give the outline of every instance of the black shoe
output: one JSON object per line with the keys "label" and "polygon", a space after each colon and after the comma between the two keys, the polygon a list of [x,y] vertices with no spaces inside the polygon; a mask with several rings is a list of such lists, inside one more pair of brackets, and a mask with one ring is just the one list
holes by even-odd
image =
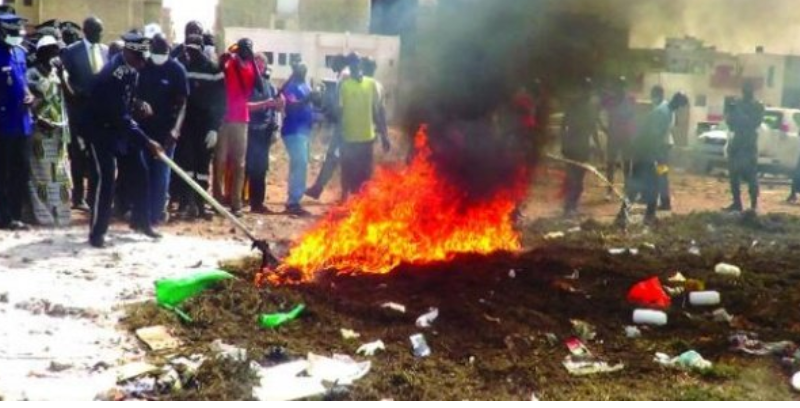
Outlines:
{"label": "black shoe", "polygon": [[274,212],[267,207],[262,205],[263,206],[259,206],[251,207],[251,208],[250,212],[256,214],[266,214],[264,215],[274,214]]}
{"label": "black shoe", "polygon": [[153,227],[148,225],[146,226],[132,226],[132,230],[136,232],[140,233],[150,238],[155,239],[159,239],[163,237],[163,235],[159,233],[152,228]]}
{"label": "black shoe", "polygon": [[285,214],[298,217],[308,217],[312,215],[312,214],[299,205],[292,205],[286,207]]}
{"label": "black shoe", "polygon": [[84,212],[89,212],[92,210],[91,209],[88,204],[84,201],[81,202],[73,203],[71,209]]}
{"label": "black shoe", "polygon": [[25,231],[30,230],[30,226],[20,221],[16,220],[14,220],[6,224],[0,225],[0,229],[4,230],[13,231]]}
{"label": "black shoe", "polygon": [[231,212],[231,214],[238,218],[240,218],[244,215],[241,209],[232,209]]}
{"label": "black shoe", "polygon": [[743,209],[741,205],[733,204],[731,206],[724,208],[723,209],[724,212],[733,213],[740,213],[744,210]]}
{"label": "black shoe", "polygon": [[315,200],[319,200],[323,191],[324,190],[320,187],[316,186],[312,186],[312,187],[306,190],[305,195]]}
{"label": "black shoe", "polygon": [[103,237],[90,237],[89,243],[92,247],[101,249],[106,247],[106,245],[105,241]]}

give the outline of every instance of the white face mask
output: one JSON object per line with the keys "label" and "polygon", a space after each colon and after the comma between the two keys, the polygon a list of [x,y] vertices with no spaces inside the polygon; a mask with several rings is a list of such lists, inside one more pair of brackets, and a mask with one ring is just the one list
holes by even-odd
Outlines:
{"label": "white face mask", "polygon": [[155,65],[160,66],[164,64],[168,61],[169,57],[168,55],[154,54],[152,54],[150,58],[151,58],[151,60]]}
{"label": "white face mask", "polygon": [[20,46],[22,45],[23,41],[23,37],[19,36],[6,36],[5,41],[6,44],[13,47]]}

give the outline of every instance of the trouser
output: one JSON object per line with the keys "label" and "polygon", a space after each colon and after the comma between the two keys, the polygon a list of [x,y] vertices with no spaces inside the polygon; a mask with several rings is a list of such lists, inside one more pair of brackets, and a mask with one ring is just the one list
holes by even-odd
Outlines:
{"label": "trouser", "polygon": [[341,181],[344,198],[350,194],[357,194],[366,182],[371,178],[373,169],[373,141],[365,142],[348,142],[344,141],[341,146]]}
{"label": "trouser", "polygon": [[107,232],[110,223],[112,206],[114,197],[116,164],[116,158],[111,147],[104,144],[89,142],[88,147],[93,167],[93,174],[91,180],[92,184],[90,190],[95,194],[92,199],[90,225],[90,240],[102,239]]}
{"label": "trouser", "polygon": [[[609,140],[607,145],[606,170],[606,178],[610,183],[614,183],[615,175],[617,167],[620,166],[623,174],[623,179],[626,186],[628,185],[632,165],[629,157],[628,156],[627,148],[622,142]],[[613,188],[609,186],[609,193],[613,192]]]}
{"label": "trouser", "polygon": [[85,202],[91,202],[93,195],[91,191],[86,191],[85,186],[87,183],[91,185],[90,177],[93,173],[91,170],[91,160],[88,148],[85,143],[80,137],[73,133],[67,148],[70,165],[70,172],[73,183],[72,194],[72,202],[74,206]]}
{"label": "trouser", "polygon": [[223,186],[225,179],[225,173],[228,166],[233,172],[233,182],[231,187],[231,191],[227,192],[231,199],[231,208],[235,211],[242,209],[242,197],[245,175],[245,167],[247,147],[247,123],[237,123],[225,122],[220,130],[218,143],[216,147],[215,156],[213,186],[214,197],[220,200],[223,198]]}
{"label": "trouser", "polygon": [[[209,187],[210,171],[210,164],[212,156],[212,151],[208,149],[205,143],[205,138],[210,129],[187,126],[179,139],[175,154],[177,164],[205,190],[207,191]],[[204,208],[205,200],[185,183],[181,180],[176,180],[174,184],[175,188],[175,197],[179,204],[180,210],[185,210],[191,205],[195,205],[200,213],[204,213]]]}
{"label": "trouser", "polygon": [[118,162],[119,174],[124,176],[126,196],[132,211],[131,220],[131,226],[135,228],[143,228],[151,226],[150,172],[145,155],[149,155],[149,152],[145,153],[143,149],[131,147],[127,153],[120,156]]}
{"label": "trouser", "polygon": [[333,136],[330,140],[325,158],[321,169],[312,187],[313,188],[322,191],[332,179],[337,166],[339,165],[341,158],[341,148],[342,140],[340,128],[339,124],[334,124]]}
{"label": "trouser", "polygon": [[664,172],[659,173],[657,185],[658,189],[658,201],[662,207],[666,208],[671,207],[671,196],[669,176],[670,168],[670,149],[668,148],[659,163],[660,165],[667,166]]}
{"label": "trouser", "polygon": [[288,152],[290,161],[287,198],[287,207],[295,206],[299,205],[306,190],[308,160],[309,152],[309,133],[305,132],[299,132],[294,134],[286,135],[282,138]]}
{"label": "trouser", "polygon": [[271,148],[273,142],[274,132],[271,128],[263,125],[255,126],[248,126],[248,133],[246,167],[246,172],[249,182],[249,202],[251,209],[263,208],[266,196],[266,181],[269,168],[269,156]]}
{"label": "trouser", "polygon": [[757,155],[734,155],[729,156],[729,175],[731,187],[731,192],[733,200],[733,206],[739,209],[743,208],[741,197],[741,183],[745,181],[748,185],[751,204],[751,209],[757,209],[760,191],[759,187]]}
{"label": "trouser", "polygon": [[[158,158],[150,154],[146,154],[146,162],[149,172],[149,217],[151,225],[157,225],[166,221],[166,215],[168,196],[168,190],[170,185],[171,175],[171,169],[167,164]],[[165,153],[171,160],[174,156],[175,147],[165,148]]]}
{"label": "trouser", "polygon": [[564,207],[565,212],[577,211],[579,201],[584,189],[584,181],[586,170],[579,166],[568,164],[566,169]]}
{"label": "trouser", "polygon": [[15,137],[0,137],[0,227],[6,226],[13,221],[22,221],[22,210],[27,198],[31,169],[32,143],[32,137],[20,135]]}
{"label": "trouser", "polygon": [[634,161],[633,166],[632,184],[635,186],[637,192],[641,194],[646,204],[646,217],[653,217],[656,215],[658,195],[658,181],[657,166],[654,160],[647,160],[645,161]]}
{"label": "trouser", "polygon": [[790,195],[793,197],[800,193],[800,158],[799,156],[794,172],[792,176],[792,180],[791,191]]}

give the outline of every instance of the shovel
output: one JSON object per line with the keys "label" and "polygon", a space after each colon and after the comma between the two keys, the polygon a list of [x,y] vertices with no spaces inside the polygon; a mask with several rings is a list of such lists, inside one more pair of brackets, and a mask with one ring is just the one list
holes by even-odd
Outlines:
{"label": "shovel", "polygon": [[185,182],[198,194],[219,213],[229,220],[249,238],[252,240],[252,248],[261,252],[262,256],[261,268],[274,267],[279,263],[277,259],[272,253],[266,240],[259,239],[237,217],[232,214],[210,195],[199,185],[182,169],[171,159],[162,152],[158,152],[158,158],[166,164]]}

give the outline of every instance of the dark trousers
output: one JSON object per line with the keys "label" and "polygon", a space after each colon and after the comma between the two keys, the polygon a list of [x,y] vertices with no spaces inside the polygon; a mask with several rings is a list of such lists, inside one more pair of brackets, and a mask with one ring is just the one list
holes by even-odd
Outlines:
{"label": "dark trousers", "polygon": [[584,189],[584,180],[586,172],[584,168],[574,165],[568,164],[566,170],[564,206],[565,212],[577,211],[579,201]]}
{"label": "dark trousers", "polygon": [[311,189],[317,189],[322,191],[332,179],[337,166],[339,165],[341,158],[341,147],[342,141],[339,129],[339,125],[337,124],[334,129],[333,136],[330,141],[328,147],[324,162],[320,171]]}
{"label": "dark trousers", "polygon": [[[657,185],[658,189],[658,201],[661,206],[667,208],[671,207],[671,194],[669,176],[671,169],[670,167],[667,172],[658,175],[658,181]],[[670,166],[670,152],[671,148],[666,148],[664,155],[659,162],[659,164]]]}
{"label": "dark trousers", "polygon": [[86,192],[85,185],[87,184],[92,185],[90,179],[93,173],[91,163],[92,162],[87,144],[79,137],[80,131],[76,126],[72,126],[71,142],[68,145],[68,156],[70,163],[70,171],[73,184],[72,195],[72,201],[73,205],[80,204],[84,202],[90,203],[94,196],[91,191]]}
{"label": "dark trousers", "polygon": [[1,136],[0,141],[0,227],[4,227],[13,221],[22,221],[22,210],[28,196],[30,175],[31,171],[32,137],[28,136],[9,137]]}
{"label": "dark trousers", "polygon": [[646,160],[648,161],[635,161],[633,164],[632,176],[631,183],[636,192],[641,194],[646,204],[646,216],[651,217],[656,215],[658,195],[658,181],[657,166],[655,161]]}
{"label": "dark trousers", "polygon": [[[205,190],[209,191],[210,171],[210,165],[212,158],[212,151],[206,147],[205,138],[210,129],[203,127],[197,127],[186,124],[176,147],[175,157],[177,164]],[[175,197],[179,204],[179,209],[184,210],[191,206],[196,207],[201,214],[205,212],[205,200],[195,192],[182,180],[176,179],[173,184]]]}
{"label": "dark trousers", "polygon": [[341,176],[343,195],[356,194],[360,191],[364,184],[371,178],[373,170],[373,141],[367,142],[353,143],[344,141],[341,147]]}
{"label": "dark trousers", "polygon": [[266,181],[269,168],[269,154],[273,141],[274,131],[266,126],[260,126],[252,125],[248,127],[248,135],[246,165],[246,174],[249,181],[249,202],[251,209],[262,208],[266,197]]}
{"label": "dark trousers", "polygon": [[95,194],[92,199],[90,225],[90,240],[102,239],[107,232],[110,223],[112,207],[115,191],[115,186],[116,158],[113,149],[105,144],[95,143],[89,143],[88,147],[93,167],[92,185],[89,189]]}
{"label": "dark trousers", "polygon": [[[149,216],[151,225],[157,225],[165,222],[168,196],[171,177],[171,169],[167,164],[151,154],[145,152],[146,163],[149,173]],[[175,149],[174,146],[169,148],[165,148],[165,153],[169,158],[173,158]]]}
{"label": "dark trousers", "polygon": [[[617,166],[621,168],[625,185],[628,185],[630,175],[631,175],[632,164],[629,156],[628,147],[621,142],[610,140],[607,145],[606,170],[606,177],[610,183],[614,183]],[[609,185],[609,193],[613,190]]]}
{"label": "dark trousers", "polygon": [[752,209],[757,209],[760,190],[759,185],[757,155],[734,155],[729,156],[729,175],[731,187],[731,192],[733,200],[733,206],[738,209],[743,209],[741,197],[741,183],[745,181],[748,185]]}
{"label": "dark trousers", "polygon": [[792,177],[791,191],[790,196],[795,197],[800,191],[800,159],[799,157]]}
{"label": "dark trousers", "polygon": [[131,147],[127,153],[119,157],[118,164],[118,175],[122,176],[124,182],[125,198],[132,210],[131,221],[131,226],[135,228],[143,228],[151,226],[150,195],[150,174],[145,155],[144,149]]}

